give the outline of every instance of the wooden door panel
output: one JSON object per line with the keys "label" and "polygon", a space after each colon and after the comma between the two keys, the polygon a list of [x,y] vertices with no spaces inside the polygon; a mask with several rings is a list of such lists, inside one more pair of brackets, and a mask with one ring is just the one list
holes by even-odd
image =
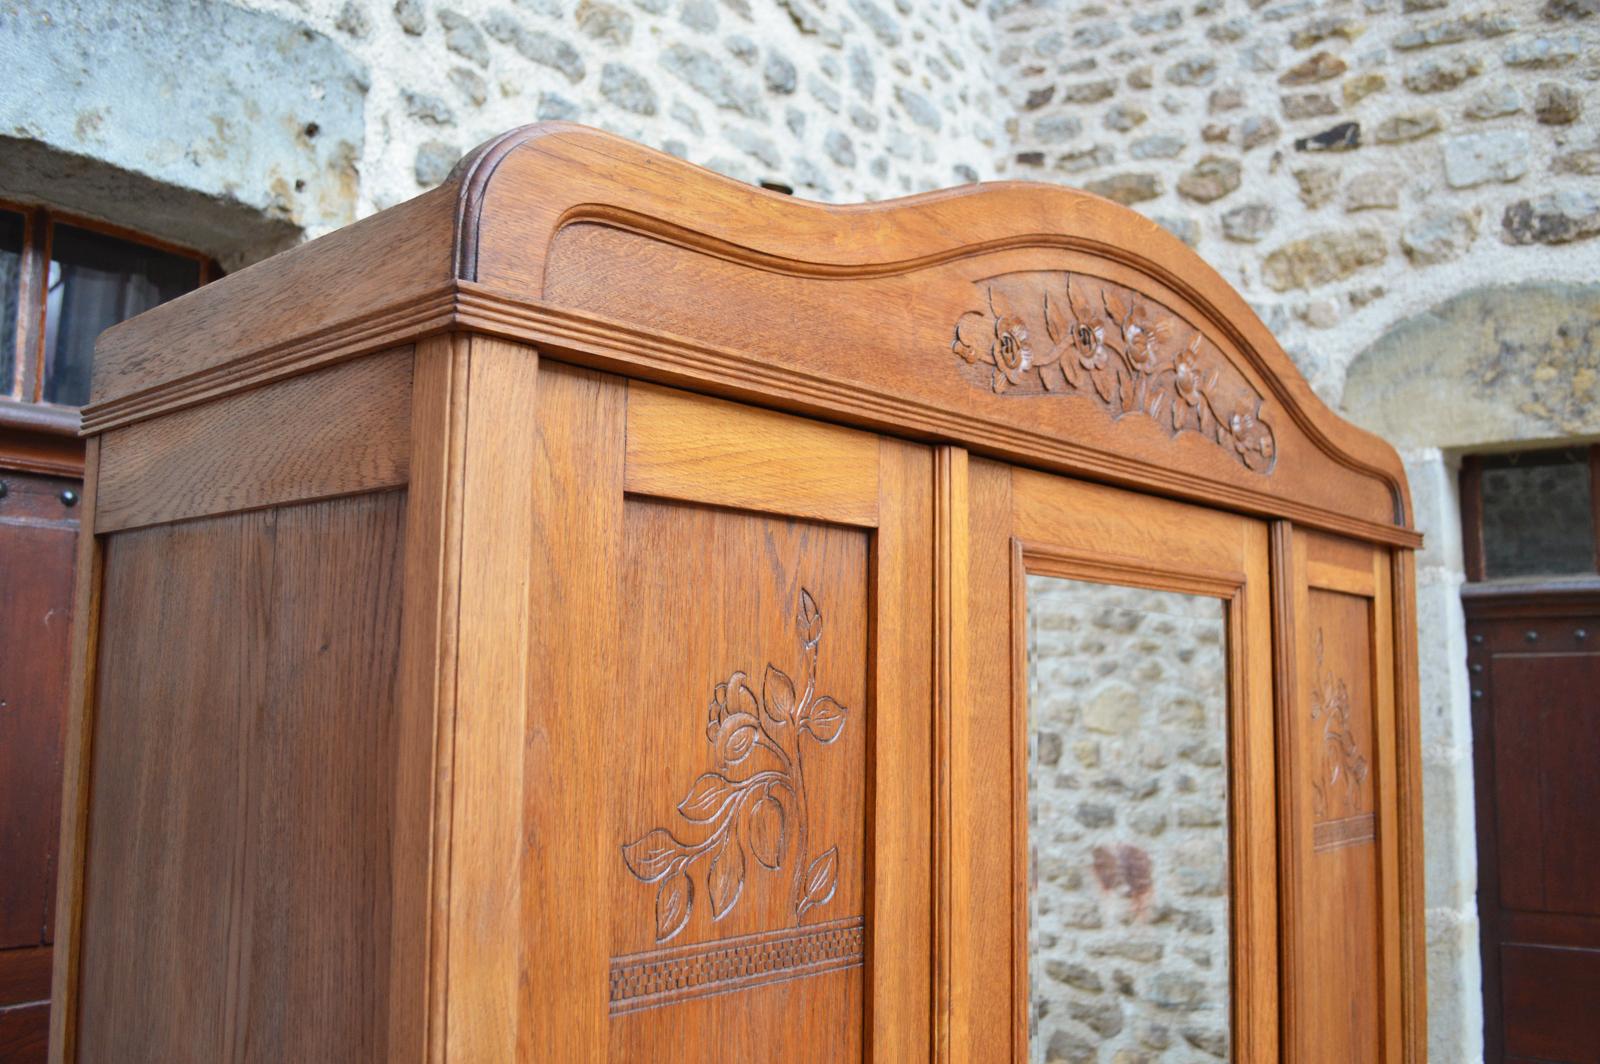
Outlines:
{"label": "wooden door panel", "polygon": [[1285,1037],[1293,1059],[1311,1061],[1399,1061],[1400,1005],[1393,652],[1390,646],[1390,568],[1383,552],[1358,543],[1280,529],[1279,625],[1284,645],[1280,650],[1280,794],[1283,840]]}
{"label": "wooden door panel", "polygon": [[1600,735],[1593,692],[1600,686],[1600,654],[1592,645],[1600,623],[1600,606],[1593,591],[1579,587],[1507,590],[1485,587],[1464,593],[1470,643],[1479,861],[1479,909],[1481,924],[1487,1058],[1573,1062],[1600,1062],[1600,1025],[1594,1005],[1600,998],[1600,891],[1593,871],[1600,860],[1600,833],[1593,827],[1600,790],[1594,767],[1600,760]]}
{"label": "wooden door panel", "polygon": [[[553,555],[547,601],[569,603],[600,623],[582,649],[553,617],[535,626],[535,654],[542,662],[529,705],[530,756],[525,772],[532,838],[562,832],[560,847],[534,847],[525,860],[525,898],[587,891],[599,904],[582,932],[557,911],[525,909],[529,966],[562,940],[574,963],[542,983],[576,1003],[578,1017],[531,999],[525,1045],[616,1061],[916,1059],[927,1055],[930,971],[928,850],[931,711],[932,461],[926,448],[547,363],[539,367],[540,476],[562,485],[534,540]],[[546,796],[573,795],[569,824],[552,821]],[[597,1037],[581,1042],[576,1030],[592,1023]],[[559,736],[582,730],[581,747]]]}
{"label": "wooden door panel", "polygon": [[1600,761],[1600,728],[1594,710],[1580,699],[1559,697],[1559,692],[1600,692],[1600,654],[1499,655],[1491,679],[1494,722],[1495,789],[1499,838],[1500,900],[1506,908],[1600,917],[1600,830],[1596,830],[1596,800],[1600,792],[1592,778]]}
{"label": "wooden door panel", "polygon": [[[82,490],[78,481],[6,472],[0,504],[0,677],[0,870],[0,951],[46,945],[53,940],[53,915],[59,822],[62,735],[65,717],[73,595],[73,564],[78,526],[77,511],[61,502],[61,492]],[[0,1008],[16,1002],[0,993]]]}
{"label": "wooden door panel", "polygon": [[[859,1017],[834,1012],[846,1000],[860,1000],[866,865],[868,534],[863,530],[631,497],[624,510],[620,690],[613,712],[618,741],[608,746],[615,795],[605,836],[620,843],[612,881],[610,1007],[614,1019],[611,1060],[673,1059],[674,1039],[661,1036],[658,1012],[705,1012],[704,1032],[728,1031],[761,1059],[858,1059],[861,1047]],[[789,982],[784,994],[749,995],[744,987]],[[700,1010],[685,1010],[680,1001],[733,994]],[[814,1018],[804,1038],[794,1038],[793,1021],[800,1014]]]}

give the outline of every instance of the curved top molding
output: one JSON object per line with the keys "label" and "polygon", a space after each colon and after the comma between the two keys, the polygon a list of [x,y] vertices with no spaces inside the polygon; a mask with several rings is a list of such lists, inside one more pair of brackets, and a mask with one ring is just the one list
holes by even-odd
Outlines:
{"label": "curved top molding", "polygon": [[1154,223],[1119,205],[1061,186],[1015,182],[975,185],[870,205],[811,204],[746,185],[607,134],[564,123],[516,129],[474,150],[439,189],[222,280],[108,331],[100,341],[86,431],[98,431],[262,381],[443,330],[486,332],[531,342],[550,356],[910,436],[963,444],[975,452],[1390,542],[1415,544],[1404,477],[1393,448],[1340,419],[1319,400],[1244,300],[1190,249]]}

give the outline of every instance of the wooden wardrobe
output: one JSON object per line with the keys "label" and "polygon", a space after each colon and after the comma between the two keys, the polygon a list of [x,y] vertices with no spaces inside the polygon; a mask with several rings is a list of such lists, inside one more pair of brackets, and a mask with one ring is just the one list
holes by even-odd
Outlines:
{"label": "wooden wardrobe", "polygon": [[846,208],[793,201],[576,125],[515,130],[475,151],[443,187],[111,328],[97,348],[83,512],[51,1037],[55,1061],[1005,1061],[1046,1060],[1421,1061],[1425,1038],[1413,552],[1420,543],[1396,453],[1322,405],[1242,298],[1178,240],[1129,210],[1064,187],[1006,182]]}

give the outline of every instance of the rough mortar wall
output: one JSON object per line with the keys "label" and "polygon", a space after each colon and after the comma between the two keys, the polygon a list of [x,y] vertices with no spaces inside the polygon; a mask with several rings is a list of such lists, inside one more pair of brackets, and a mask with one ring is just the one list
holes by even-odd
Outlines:
{"label": "rough mortar wall", "polygon": [[400,202],[441,181],[459,154],[509,128],[538,120],[564,119],[597,126],[746,181],[770,180],[791,186],[800,197],[829,201],[878,199],[992,177],[1004,104],[994,81],[990,23],[975,0],[358,0],[243,0],[241,5],[307,23],[359,57],[371,73],[358,214],[364,215]]}
{"label": "rough mortar wall", "polygon": [[1035,1063],[1190,1061],[1229,1059],[1229,938],[1226,737],[1227,672],[1223,605],[1217,599],[1034,576],[1028,577],[1031,913],[1031,1059]]}
{"label": "rough mortar wall", "polygon": [[1058,0],[999,0],[994,4],[1002,85],[1016,112],[1010,120],[1007,176],[1066,182],[1111,197],[1157,219],[1192,245],[1249,299],[1324,397],[1338,401],[1347,362],[1397,321],[1475,285],[1533,278],[1583,280],[1600,274],[1600,22],[1594,0],[1193,0],[1120,4]]}

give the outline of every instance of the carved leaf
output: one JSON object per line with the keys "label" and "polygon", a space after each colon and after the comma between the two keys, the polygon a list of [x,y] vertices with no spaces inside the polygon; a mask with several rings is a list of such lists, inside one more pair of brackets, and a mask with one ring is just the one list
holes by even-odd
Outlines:
{"label": "carved leaf", "polygon": [[741,713],[730,716],[724,723],[717,744],[717,755],[725,765],[734,765],[743,761],[755,748],[759,735],[759,722],[753,715]]}
{"label": "carved leaf", "polygon": [[954,352],[969,364],[981,361],[992,361],[992,355],[989,350],[988,325],[988,315],[981,311],[968,311],[958,319],[951,347]]}
{"label": "carved leaf", "polygon": [[758,710],[757,698],[747,682],[747,674],[742,671],[734,672],[728,682],[728,691],[727,708],[729,713],[744,713],[754,716]]}
{"label": "carved leaf", "polygon": [[1106,288],[1103,292],[1103,301],[1109,316],[1121,327],[1126,320],[1128,315],[1127,307],[1113,290]]}
{"label": "carved leaf", "polygon": [[692,822],[702,823],[711,821],[718,815],[735,792],[732,782],[720,774],[712,772],[703,774],[698,778],[688,794],[678,806],[679,813]]}
{"label": "carved leaf", "polygon": [[744,848],[730,834],[724,840],[711,864],[707,877],[708,890],[711,902],[713,919],[721,919],[733,906],[741,894],[745,877]]}
{"label": "carved leaf", "polygon": [[789,676],[769,663],[766,671],[763,687],[763,697],[767,718],[777,724],[792,723],[795,706],[796,686]]}
{"label": "carved leaf", "polygon": [[656,900],[656,929],[658,942],[667,941],[681,931],[688,921],[693,901],[693,882],[685,873],[678,872],[661,883]]}
{"label": "carved leaf", "polygon": [[825,904],[831,899],[837,888],[837,847],[830,847],[827,851],[812,861],[808,867],[802,884],[803,896],[796,915],[803,916],[808,909]]}
{"label": "carved leaf", "polygon": [[783,805],[769,794],[756,801],[752,807],[749,819],[750,846],[758,861],[769,870],[777,870],[782,864],[785,845],[786,817]]}
{"label": "carved leaf", "polygon": [[820,743],[827,744],[833,742],[841,732],[848,711],[829,696],[822,696],[814,700],[807,712],[803,725]]}
{"label": "carved leaf", "polygon": [[822,615],[809,591],[802,589],[800,595],[800,602],[797,614],[797,627],[807,648],[815,646],[820,638],[822,627]]}
{"label": "carved leaf", "polygon": [[1053,344],[1058,344],[1068,337],[1071,328],[1059,306],[1059,301],[1052,300],[1047,290],[1045,294],[1045,319],[1047,335]]}
{"label": "carved leaf", "polygon": [[990,286],[989,293],[990,308],[995,317],[1001,319],[1014,318],[1018,316],[1007,296]]}
{"label": "carved leaf", "polygon": [[667,874],[685,853],[684,847],[666,829],[656,828],[634,842],[622,846],[623,857],[630,870],[636,877],[645,882],[652,882]]}

